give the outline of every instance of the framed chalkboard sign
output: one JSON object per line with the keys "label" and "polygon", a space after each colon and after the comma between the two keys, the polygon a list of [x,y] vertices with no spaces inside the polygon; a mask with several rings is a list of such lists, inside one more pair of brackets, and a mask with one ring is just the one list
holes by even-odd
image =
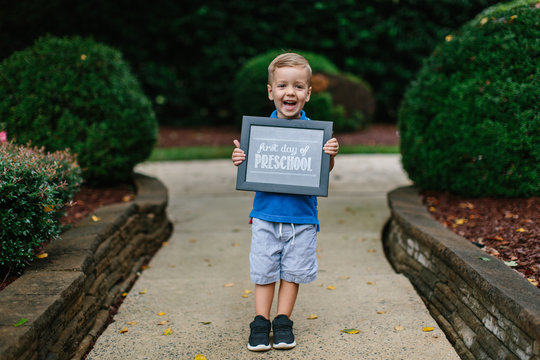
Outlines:
{"label": "framed chalkboard sign", "polygon": [[328,196],[328,185],[330,156],[322,150],[325,143],[332,137],[332,121],[290,120],[260,117],[244,116],[242,122],[241,147],[246,155],[246,160],[238,167],[236,189],[242,190],[324,196]]}

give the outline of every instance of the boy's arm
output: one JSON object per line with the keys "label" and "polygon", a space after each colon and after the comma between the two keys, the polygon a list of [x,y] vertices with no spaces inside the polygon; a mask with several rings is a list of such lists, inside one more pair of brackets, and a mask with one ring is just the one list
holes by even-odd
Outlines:
{"label": "boy's arm", "polygon": [[333,139],[328,140],[324,146],[323,149],[325,153],[330,155],[330,159],[329,170],[330,171],[333,169],[334,165],[334,159],[337,154],[339,150],[339,144],[336,138],[331,138]]}
{"label": "boy's arm", "polygon": [[240,143],[236,138],[233,142],[235,146],[235,148],[233,151],[232,156],[232,160],[234,165],[239,166],[245,159],[245,153],[240,147]]}

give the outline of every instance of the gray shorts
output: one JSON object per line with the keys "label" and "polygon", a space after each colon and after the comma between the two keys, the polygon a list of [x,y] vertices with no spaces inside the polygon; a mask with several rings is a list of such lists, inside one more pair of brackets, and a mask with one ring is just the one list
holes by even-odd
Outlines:
{"label": "gray shorts", "polygon": [[260,285],[270,284],[282,279],[289,282],[298,283],[308,283],[316,280],[318,267],[316,255],[317,239],[317,225],[311,224],[299,224],[277,223],[253,218],[252,227],[252,239],[250,255],[250,273],[251,281]]}

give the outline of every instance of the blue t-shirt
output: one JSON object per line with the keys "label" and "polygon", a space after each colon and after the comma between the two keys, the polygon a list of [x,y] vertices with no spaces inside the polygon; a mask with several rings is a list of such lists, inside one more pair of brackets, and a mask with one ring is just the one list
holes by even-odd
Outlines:
{"label": "blue t-shirt", "polygon": [[[249,216],[263,220],[273,222],[300,224],[319,224],[317,205],[317,197],[312,195],[301,195],[263,192],[256,192],[253,203],[253,208]],[[300,120],[310,120],[302,109]],[[277,118],[277,111],[274,111],[270,117]]]}

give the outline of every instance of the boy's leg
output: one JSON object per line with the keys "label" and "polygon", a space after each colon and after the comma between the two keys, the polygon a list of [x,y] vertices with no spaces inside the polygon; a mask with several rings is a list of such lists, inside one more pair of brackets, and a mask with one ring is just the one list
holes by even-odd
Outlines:
{"label": "boy's leg", "polygon": [[295,303],[299,289],[299,284],[286,281],[282,279],[280,283],[280,287],[278,293],[277,315],[283,314],[289,317],[291,316]]}
{"label": "boy's leg", "polygon": [[273,347],[277,349],[290,349],[296,346],[294,335],[292,330],[293,322],[288,318],[291,316],[292,312],[298,292],[299,284],[286,281],[282,279],[280,285],[278,296],[278,306],[277,315],[272,324],[274,335],[274,342]]}
{"label": "boy's leg", "polygon": [[[255,284],[255,309],[256,315],[261,315],[266,319],[270,319],[270,315],[271,307],[274,295],[275,283],[263,285]],[[280,289],[281,292],[281,286]]]}
{"label": "boy's leg", "polygon": [[250,325],[250,335],[247,346],[250,351],[266,351],[271,348],[269,338],[271,328],[271,324],[269,320],[271,307],[274,294],[275,283],[264,285],[255,284],[255,305],[256,315],[254,320]]}

